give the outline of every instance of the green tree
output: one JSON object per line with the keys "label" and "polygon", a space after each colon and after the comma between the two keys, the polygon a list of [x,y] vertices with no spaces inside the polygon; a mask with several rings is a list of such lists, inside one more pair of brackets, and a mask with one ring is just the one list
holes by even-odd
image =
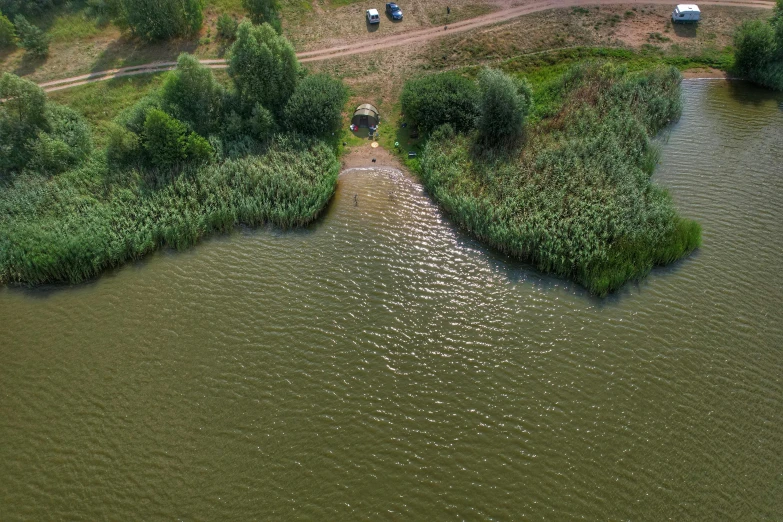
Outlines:
{"label": "green tree", "polygon": [[31,162],[32,168],[53,173],[61,172],[80,163],[87,158],[93,148],[92,138],[89,126],[83,116],[70,108],[53,103],[47,103],[45,112],[48,130],[40,134]]}
{"label": "green tree", "polygon": [[25,168],[52,173],[60,172],[79,163],[88,156],[92,149],[92,140],[89,126],[81,115],[69,108],[48,102],[42,89],[29,81],[6,72],[0,79],[0,98],[5,100],[0,106],[0,169],[7,171],[17,171]]}
{"label": "green tree", "polygon": [[0,11],[0,48],[12,46],[17,43],[16,32],[14,26],[8,18]]}
{"label": "green tree", "polygon": [[292,130],[311,136],[324,136],[340,127],[343,107],[347,99],[347,90],[341,81],[333,79],[327,75],[320,74],[308,76],[299,83],[294,93],[289,100],[285,109],[285,118],[287,126]]}
{"label": "green tree", "polygon": [[32,148],[40,132],[48,130],[48,123],[46,117],[46,96],[42,89],[32,82],[9,73],[4,73],[0,79],[0,99],[4,100],[0,107],[0,168],[4,171],[21,169],[27,164],[32,155]]}
{"label": "green tree", "polygon": [[783,60],[783,0],[777,0],[773,17],[771,20],[772,25],[775,30],[776,39],[777,55],[778,59]]}
{"label": "green tree", "polygon": [[259,104],[256,104],[249,120],[249,129],[251,136],[262,142],[266,141],[271,138],[276,129],[276,126],[273,115],[269,111]]}
{"label": "green tree", "polygon": [[225,90],[215,79],[211,70],[199,63],[198,59],[187,53],[179,55],[177,68],[165,81],[162,88],[162,103],[164,110],[180,120],[190,125],[193,130],[205,137],[213,131],[219,120],[222,110],[222,100],[225,94]]}
{"label": "green tree", "polygon": [[751,74],[761,69],[772,59],[775,48],[775,34],[771,25],[761,20],[750,20],[742,23],[734,35],[735,63],[740,72],[747,74]]}
{"label": "green tree", "polygon": [[186,140],[186,125],[158,109],[148,111],[144,125],[142,140],[143,146],[153,166],[164,168],[172,166],[183,159]]}
{"label": "green tree", "polygon": [[218,17],[217,24],[217,32],[220,37],[227,40],[231,40],[235,38],[238,26],[238,22],[228,14],[224,13]]}
{"label": "green tree", "polygon": [[401,101],[404,114],[422,130],[430,131],[444,124],[450,124],[456,131],[463,132],[468,131],[475,127],[478,114],[479,92],[475,83],[469,79],[451,72],[430,75],[407,81],[401,95]]}
{"label": "green tree", "polygon": [[480,114],[478,122],[479,138],[487,145],[508,145],[517,141],[523,133],[523,128],[529,109],[531,98],[531,92],[528,85],[509,76],[498,70],[485,68],[480,74],[478,80],[480,92]]}
{"label": "green tree", "polygon": [[210,157],[213,151],[207,140],[193,132],[188,134],[186,125],[158,109],[152,109],[147,112],[142,138],[142,144],[152,165],[159,168],[167,168],[186,160],[205,161]]}
{"label": "green tree", "polygon": [[19,36],[19,45],[34,56],[39,57],[44,57],[48,55],[50,38],[47,34],[37,27],[29,23],[23,15],[17,15],[14,20],[15,25]]}
{"label": "green tree", "polygon": [[119,13],[120,22],[128,26],[133,34],[150,41],[169,39],[173,37],[191,34],[199,30],[203,21],[203,8],[204,0],[120,0]]}
{"label": "green tree", "polygon": [[141,150],[140,140],[138,135],[119,124],[111,122],[106,126],[106,131],[108,136],[107,157],[111,163],[127,164],[139,158]]}
{"label": "green tree", "polygon": [[279,9],[279,4],[277,0],[242,0],[242,5],[250,14],[252,21],[257,24],[268,23],[280,34],[282,28],[278,13]]}
{"label": "green tree", "polygon": [[257,102],[277,116],[281,115],[288,100],[295,90],[299,76],[299,66],[294,49],[284,37],[278,35],[269,24],[254,26],[248,21],[243,21],[238,28],[236,41],[231,48],[229,63],[229,73],[233,79],[243,102],[246,107],[254,107]]}
{"label": "green tree", "polygon": [[0,0],[0,10],[9,16],[13,16],[20,14],[31,16],[39,15],[55,6],[53,0]]}

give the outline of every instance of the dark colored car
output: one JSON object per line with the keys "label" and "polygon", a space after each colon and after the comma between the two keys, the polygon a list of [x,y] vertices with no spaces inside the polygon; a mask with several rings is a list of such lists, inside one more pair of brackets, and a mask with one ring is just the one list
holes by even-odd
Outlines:
{"label": "dark colored car", "polygon": [[393,20],[403,20],[403,15],[402,11],[396,3],[386,3],[386,13],[391,16]]}

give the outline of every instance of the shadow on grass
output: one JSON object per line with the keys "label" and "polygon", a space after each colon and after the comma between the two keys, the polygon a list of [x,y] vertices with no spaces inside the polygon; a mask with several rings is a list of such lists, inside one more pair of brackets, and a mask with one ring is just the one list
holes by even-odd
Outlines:
{"label": "shadow on grass", "polygon": [[26,51],[22,58],[22,59],[14,70],[13,73],[18,76],[25,76],[31,74],[46,62],[47,58],[45,57],[36,57],[27,52]]}
{"label": "shadow on grass", "polygon": [[697,35],[697,24],[689,24],[675,23],[671,25],[674,32],[678,37],[687,38],[695,38]]}
{"label": "shadow on grass", "polygon": [[134,37],[125,35],[114,41],[101,53],[91,68],[91,72],[97,72],[115,68],[158,62],[174,62],[180,54],[184,52],[193,53],[198,46],[198,39],[177,39],[163,42],[149,43]]}

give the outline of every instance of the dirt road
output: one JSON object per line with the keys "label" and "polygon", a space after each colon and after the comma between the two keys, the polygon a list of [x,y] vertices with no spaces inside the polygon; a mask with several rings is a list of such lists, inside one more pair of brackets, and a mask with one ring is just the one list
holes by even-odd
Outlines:
{"label": "dirt road", "polygon": [[[386,49],[399,46],[418,45],[439,37],[504,22],[526,14],[553,9],[576,6],[621,4],[626,5],[634,4],[647,5],[661,2],[645,0],[601,0],[595,1],[573,0],[539,0],[522,5],[506,8],[484,15],[445,26],[432,27],[395,35],[374,38],[370,35],[360,41],[338,46],[298,53],[299,60],[304,63],[354,55]],[[148,64],[102,71],[64,79],[46,82],[39,84],[46,92],[55,91],[114,78],[172,70],[176,66],[176,62],[157,62]],[[703,5],[727,6],[771,9],[775,5],[773,1],[763,0],[708,0],[699,2]],[[216,69],[227,68],[226,61],[221,59],[207,59],[200,62],[208,67]]]}

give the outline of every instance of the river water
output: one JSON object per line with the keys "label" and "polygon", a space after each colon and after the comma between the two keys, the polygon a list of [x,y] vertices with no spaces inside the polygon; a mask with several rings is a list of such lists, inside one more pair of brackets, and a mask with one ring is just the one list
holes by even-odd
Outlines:
{"label": "river water", "polygon": [[209,240],[186,252],[163,252],[77,287],[2,288],[0,296],[0,520],[10,520],[491,519],[751,520],[783,517],[783,98],[737,82],[687,81],[683,119],[661,138],[664,154],[655,180],[669,188],[683,214],[701,221],[705,244],[696,254],[605,300],[594,299],[575,284],[540,274],[482,246],[454,228],[428,200],[419,185],[395,171],[349,171],[341,178],[337,195],[324,218],[305,231],[245,230]]}

